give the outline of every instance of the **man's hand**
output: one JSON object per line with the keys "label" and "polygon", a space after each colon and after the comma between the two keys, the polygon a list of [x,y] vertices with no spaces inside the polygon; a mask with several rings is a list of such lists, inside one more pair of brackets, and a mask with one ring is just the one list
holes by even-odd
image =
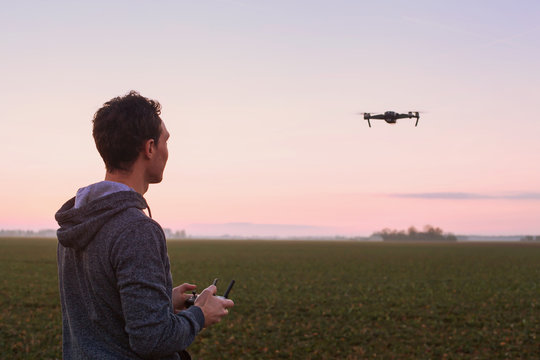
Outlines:
{"label": "man's hand", "polygon": [[182,310],[186,309],[185,302],[188,299],[193,295],[191,294],[186,294],[189,290],[190,292],[196,289],[196,285],[191,284],[185,283],[172,289],[172,300],[175,314]]}
{"label": "man's hand", "polygon": [[201,308],[203,312],[205,319],[205,327],[208,327],[220,321],[222,317],[228,314],[228,309],[234,306],[234,302],[232,300],[214,296],[217,291],[216,285],[211,285],[203,291],[197,298],[195,302],[195,305]]}

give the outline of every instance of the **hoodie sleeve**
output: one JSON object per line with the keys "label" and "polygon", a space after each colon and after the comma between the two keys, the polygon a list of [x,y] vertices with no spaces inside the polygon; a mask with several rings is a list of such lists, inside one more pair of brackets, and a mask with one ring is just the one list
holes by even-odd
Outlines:
{"label": "hoodie sleeve", "polygon": [[120,234],[111,250],[111,262],[115,271],[118,290],[125,322],[125,330],[128,334],[130,346],[140,357],[147,358],[169,355],[187,348],[204,325],[204,316],[201,309],[195,306],[176,314],[172,311],[172,302],[169,284],[171,285],[169,260],[167,254],[165,238],[159,226],[152,221],[146,219],[132,224]]}

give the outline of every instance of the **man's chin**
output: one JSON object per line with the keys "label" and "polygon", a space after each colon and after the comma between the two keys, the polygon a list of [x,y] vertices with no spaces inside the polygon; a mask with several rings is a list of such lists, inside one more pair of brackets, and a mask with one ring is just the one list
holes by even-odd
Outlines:
{"label": "man's chin", "polygon": [[154,178],[150,179],[149,184],[156,184],[162,182],[163,177],[162,176],[158,178]]}

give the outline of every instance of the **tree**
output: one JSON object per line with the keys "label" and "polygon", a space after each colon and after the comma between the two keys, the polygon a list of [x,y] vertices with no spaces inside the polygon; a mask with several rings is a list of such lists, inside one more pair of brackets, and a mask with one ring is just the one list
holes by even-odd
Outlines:
{"label": "tree", "polygon": [[387,228],[385,228],[379,232],[374,233],[374,234],[382,237],[383,241],[450,241],[454,242],[457,241],[457,237],[450,233],[445,235],[442,229],[438,227],[434,227],[430,225],[426,225],[424,228],[424,232],[419,232],[414,226],[410,226],[406,232],[403,230],[394,230]]}

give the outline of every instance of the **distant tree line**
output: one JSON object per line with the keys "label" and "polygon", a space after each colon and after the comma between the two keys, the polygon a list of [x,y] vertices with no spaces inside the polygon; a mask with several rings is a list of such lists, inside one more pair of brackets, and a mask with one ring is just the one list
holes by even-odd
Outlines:
{"label": "distant tree line", "polygon": [[409,227],[408,231],[402,230],[395,230],[386,228],[374,234],[379,236],[385,241],[427,241],[431,242],[436,241],[453,242],[457,241],[457,237],[450,233],[444,234],[442,229],[438,227],[432,227],[431,225],[427,225],[424,227],[424,231],[419,231],[413,226]]}
{"label": "distant tree line", "polygon": [[[16,229],[14,230],[10,230],[0,229],[0,237],[35,237],[52,238],[56,238],[56,230],[50,229],[46,229],[37,231],[31,230],[20,230]],[[164,228],[164,232],[167,239],[184,239],[188,237],[185,230],[174,231],[168,228]]]}
{"label": "distant tree line", "polygon": [[536,241],[540,242],[540,236],[532,236],[528,235],[521,238],[520,241],[531,242]]}
{"label": "distant tree line", "polygon": [[174,231],[169,228],[165,228],[163,229],[166,239],[184,239],[188,237],[185,231],[185,230]]}
{"label": "distant tree line", "polygon": [[35,237],[52,238],[56,238],[56,230],[50,229],[46,229],[37,231],[29,230],[10,230],[0,229],[0,237]]}

